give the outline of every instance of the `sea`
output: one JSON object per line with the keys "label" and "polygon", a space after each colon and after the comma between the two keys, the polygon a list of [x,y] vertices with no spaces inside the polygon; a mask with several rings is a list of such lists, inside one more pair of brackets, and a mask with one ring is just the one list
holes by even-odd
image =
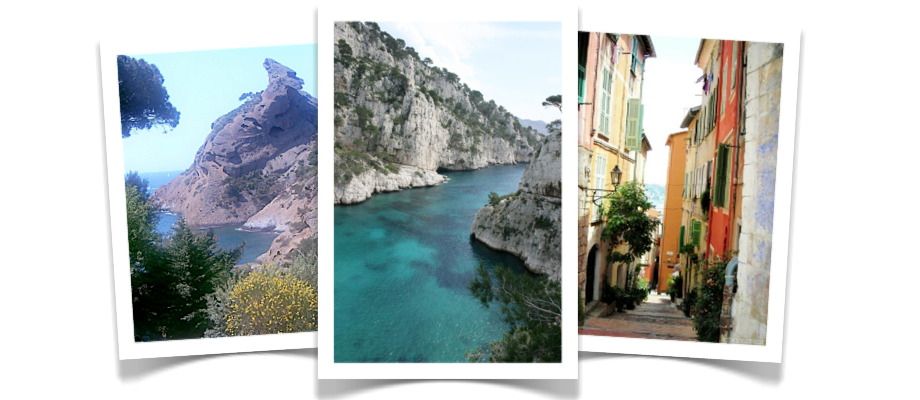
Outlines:
{"label": "sea", "polygon": [[502,195],[516,191],[526,165],[490,166],[476,171],[444,172],[449,180],[438,186],[375,194],[370,200],[354,205],[336,206],[334,212],[335,362],[466,362],[465,354],[500,339],[507,327],[496,303],[485,309],[479,300],[470,294],[468,287],[479,264],[483,263],[490,269],[502,264],[519,273],[527,273],[519,259],[507,253],[491,250],[470,237],[470,228],[476,212],[486,204],[490,191]]}
{"label": "sea", "polygon": [[[266,252],[270,247],[272,242],[279,233],[270,231],[254,231],[248,230],[239,225],[232,225],[210,228],[203,228],[199,230],[205,231],[212,229],[217,239],[219,248],[230,250],[245,244],[244,250],[237,264],[243,264],[256,261],[257,257]],[[139,173],[140,177],[148,180],[148,193],[152,194],[158,187],[166,184],[183,172],[184,171],[171,171],[147,173]],[[166,237],[170,235],[173,227],[181,216],[166,212],[158,212],[157,232]]]}

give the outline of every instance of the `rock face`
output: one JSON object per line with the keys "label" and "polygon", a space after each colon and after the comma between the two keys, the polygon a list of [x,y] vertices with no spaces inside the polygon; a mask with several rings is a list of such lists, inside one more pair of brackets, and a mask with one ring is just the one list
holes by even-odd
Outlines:
{"label": "rock face", "polygon": [[516,255],[522,259],[526,267],[533,272],[547,275],[554,279],[560,278],[561,253],[561,132],[553,132],[547,136],[542,146],[525,171],[520,183],[518,192],[501,200],[498,204],[485,206],[475,215],[471,228],[471,235],[491,248],[506,251]]}
{"label": "rock face", "polygon": [[481,93],[461,83],[457,75],[420,59],[414,50],[403,42],[380,30],[375,23],[344,22],[335,24],[335,203],[352,203],[366,200],[375,192],[436,184],[445,179],[433,177],[437,170],[466,170],[482,168],[492,164],[511,164],[530,160],[540,144],[541,136],[531,128],[522,126],[517,118],[491,100],[486,101]]}
{"label": "rock face", "polygon": [[280,262],[303,239],[314,235],[316,231],[316,164],[317,100],[302,90],[303,82],[294,71],[270,58],[262,64],[268,73],[269,83],[264,91],[250,95],[244,104],[212,123],[212,130],[197,153],[191,166],[174,180],[158,189],[151,198],[162,208],[179,214],[194,226],[211,226],[244,224],[247,228],[283,232],[274,242],[270,251],[262,256],[260,262]]}

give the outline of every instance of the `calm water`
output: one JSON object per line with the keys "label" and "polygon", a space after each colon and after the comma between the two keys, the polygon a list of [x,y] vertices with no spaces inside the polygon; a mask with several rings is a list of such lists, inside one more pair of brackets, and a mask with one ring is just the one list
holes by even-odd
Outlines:
{"label": "calm water", "polygon": [[515,191],[526,165],[492,166],[478,171],[444,173],[451,179],[442,185],[374,195],[371,199],[357,205],[335,207],[335,362],[463,362],[465,352],[501,338],[506,328],[496,305],[486,310],[467,288],[480,261],[491,267],[499,264],[510,266],[523,273],[523,266],[517,258],[506,253],[493,251],[468,237],[473,216],[487,201],[487,194],[492,191],[502,195]]}
{"label": "calm water", "polygon": [[[212,228],[218,240],[218,247],[225,249],[234,249],[245,242],[245,249],[238,263],[242,264],[255,261],[257,257],[268,250],[273,240],[279,234],[275,232],[255,232],[242,230],[240,225]],[[169,171],[167,172],[143,173],[139,176],[148,180],[149,188],[149,193],[153,193],[158,187],[164,185],[184,171]],[[174,225],[180,217],[170,213],[156,213],[159,217],[157,232],[163,235],[169,235]]]}

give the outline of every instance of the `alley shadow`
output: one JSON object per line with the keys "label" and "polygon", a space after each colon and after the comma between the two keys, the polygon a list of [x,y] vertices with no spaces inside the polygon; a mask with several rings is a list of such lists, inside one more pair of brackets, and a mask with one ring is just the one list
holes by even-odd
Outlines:
{"label": "alley shadow", "polygon": [[[169,357],[131,360],[116,360],[119,379],[126,382],[141,380],[180,366],[207,361],[216,357],[237,357],[252,353],[268,353],[267,352],[253,352],[190,356]],[[311,358],[314,362],[317,358],[317,349],[280,350],[271,351],[271,355],[277,355],[302,358]]]}
{"label": "alley shadow", "polygon": [[[783,364],[760,362],[725,360],[702,359],[671,357],[674,360],[690,364],[694,364],[705,367],[719,369],[739,375],[740,377],[767,384],[778,385],[783,381]],[[612,354],[588,352],[580,352],[579,357],[580,361],[627,359],[631,358],[648,357],[659,357],[654,356]]]}
{"label": "alley shadow", "polygon": [[466,384],[472,384],[508,387],[541,395],[551,394],[554,398],[574,399],[578,397],[579,391],[579,381],[574,379],[568,380],[533,380],[519,379],[497,380],[457,380],[453,379],[447,380],[411,379],[407,380],[318,380],[317,387],[317,397],[322,398],[342,398],[387,387],[392,387],[402,385],[436,385],[443,382],[462,382]]}

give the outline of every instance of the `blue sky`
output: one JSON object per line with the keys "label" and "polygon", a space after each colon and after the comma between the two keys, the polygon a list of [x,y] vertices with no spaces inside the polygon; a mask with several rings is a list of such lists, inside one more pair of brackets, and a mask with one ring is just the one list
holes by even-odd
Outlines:
{"label": "blue sky", "polygon": [[142,59],[157,66],[164,78],[164,83],[172,103],[180,112],[179,126],[163,135],[163,128],[155,128],[144,131],[133,131],[131,137],[122,140],[125,158],[125,171],[150,172],[184,170],[190,166],[196,153],[210,132],[210,126],[213,121],[242,104],[239,98],[242,93],[263,91],[268,83],[267,74],[261,63],[267,58],[272,58],[294,70],[305,81],[304,90],[317,98],[316,61],[316,44],[150,54],[127,54],[133,57]]}
{"label": "blue sky", "polygon": [[703,73],[695,64],[695,57],[700,42],[700,38],[683,38],[659,36],[651,36],[657,56],[647,60],[643,93],[644,115],[643,127],[653,149],[649,154],[645,179],[646,183],[666,185],[669,152],[670,148],[665,145],[668,135],[681,131],[680,125],[689,108],[700,105],[702,89],[702,83],[695,82]]}
{"label": "blue sky", "polygon": [[542,101],[548,96],[562,93],[561,82],[562,23],[548,22],[439,22],[378,22],[381,28],[393,36],[405,40],[408,46],[413,47],[422,58],[430,57],[435,65],[456,73],[464,83],[483,94],[486,99],[491,99],[518,117],[527,119],[549,121],[561,118],[561,114],[557,109],[542,107]]}

